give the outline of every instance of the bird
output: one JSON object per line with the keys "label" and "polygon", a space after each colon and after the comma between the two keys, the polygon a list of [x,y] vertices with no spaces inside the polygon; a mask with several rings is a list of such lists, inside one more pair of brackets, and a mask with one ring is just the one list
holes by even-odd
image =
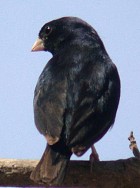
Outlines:
{"label": "bird", "polygon": [[82,156],[88,149],[92,148],[93,155],[95,151],[94,144],[101,139],[114,124],[119,103],[121,86],[120,78],[117,67],[112,61],[107,52],[103,43],[96,30],[89,24],[85,21],[77,17],[67,16],[50,21],[43,26],[40,31],[37,40],[33,45],[31,51],[47,51],[51,53],[52,57],[48,62],[40,75],[35,89],[33,102],[34,110],[34,118],[35,124],[38,130],[45,138],[47,142],[45,150],[41,159],[31,174],[30,178],[35,182],[44,183],[51,185],[61,185],[64,181],[70,159],[73,154],[77,156]]}

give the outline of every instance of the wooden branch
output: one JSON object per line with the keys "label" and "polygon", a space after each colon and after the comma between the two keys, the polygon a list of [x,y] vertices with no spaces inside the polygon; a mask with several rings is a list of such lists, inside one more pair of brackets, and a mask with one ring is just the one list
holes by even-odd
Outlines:
{"label": "wooden branch", "polygon": [[129,142],[130,140],[130,145],[129,146],[133,153],[136,158],[140,159],[140,153],[138,148],[137,145],[135,138],[132,131],[131,130],[130,136],[128,138]]}
{"label": "wooden branch", "polygon": [[[129,158],[129,159],[113,161],[107,161],[95,162],[93,165],[93,170],[91,174],[90,169],[90,165],[89,161],[72,161],[70,162],[65,181],[63,186],[74,187],[78,187],[78,186],[82,187],[103,188],[113,188],[117,187],[121,188],[125,187],[130,188],[134,187],[135,188],[139,188],[140,186],[140,160],[136,158]],[[35,186],[40,186],[31,181],[29,177],[31,172],[38,162],[39,161],[33,160],[20,160],[4,159],[0,159],[0,186]]]}

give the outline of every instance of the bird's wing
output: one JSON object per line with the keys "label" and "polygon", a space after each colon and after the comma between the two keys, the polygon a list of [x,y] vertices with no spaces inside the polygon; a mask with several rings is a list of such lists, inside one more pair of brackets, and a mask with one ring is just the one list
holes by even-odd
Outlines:
{"label": "bird's wing", "polygon": [[[52,145],[56,143],[60,138],[61,133],[63,128],[63,115],[65,110],[66,102],[66,91],[67,83],[65,79],[61,79],[57,78],[56,74],[53,79],[50,78],[54,76],[49,76],[49,72],[48,72],[44,74],[42,73],[39,80],[35,91],[34,104],[34,113],[35,123],[38,129],[46,138],[49,145]],[[41,84],[41,83],[43,79],[45,80],[43,84]]]}
{"label": "bird's wing", "polygon": [[[77,93],[75,97],[75,106],[74,111],[72,115],[71,125],[68,131],[69,145],[74,146],[79,145],[88,147],[101,138],[106,132],[109,128],[114,122],[115,117],[120,95],[120,83],[118,73],[116,68],[114,64],[112,64],[108,67],[105,65],[101,66],[100,63],[93,71],[91,65],[89,70],[84,70],[84,75],[81,74],[81,78],[79,82],[75,82],[76,86]],[[82,79],[82,76],[84,76],[87,75],[85,80]]]}

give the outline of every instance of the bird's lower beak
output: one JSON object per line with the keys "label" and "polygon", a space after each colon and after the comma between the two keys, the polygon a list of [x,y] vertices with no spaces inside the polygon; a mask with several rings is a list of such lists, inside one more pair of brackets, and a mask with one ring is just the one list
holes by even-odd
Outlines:
{"label": "bird's lower beak", "polygon": [[32,47],[31,51],[33,52],[38,51],[43,51],[44,49],[44,44],[42,39],[38,38],[35,42],[33,46]]}

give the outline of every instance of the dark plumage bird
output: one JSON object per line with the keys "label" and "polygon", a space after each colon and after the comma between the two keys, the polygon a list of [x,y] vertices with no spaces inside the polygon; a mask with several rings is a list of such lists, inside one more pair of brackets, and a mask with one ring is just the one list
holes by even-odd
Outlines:
{"label": "dark plumage bird", "polygon": [[34,181],[45,182],[52,184],[61,184],[64,178],[68,162],[73,153],[80,157],[84,153],[96,142],[103,137],[108,130],[114,123],[120,96],[120,81],[117,69],[113,63],[105,49],[103,43],[95,30],[91,26],[81,19],[74,17],[64,17],[45,24],[41,29],[39,33],[39,37],[33,46],[31,51],[40,51],[42,50],[51,52],[53,56],[48,62],[40,76],[35,90],[34,103],[34,114],[36,126],[40,133],[44,135],[47,140],[47,147],[39,163],[31,175],[31,177]]}

